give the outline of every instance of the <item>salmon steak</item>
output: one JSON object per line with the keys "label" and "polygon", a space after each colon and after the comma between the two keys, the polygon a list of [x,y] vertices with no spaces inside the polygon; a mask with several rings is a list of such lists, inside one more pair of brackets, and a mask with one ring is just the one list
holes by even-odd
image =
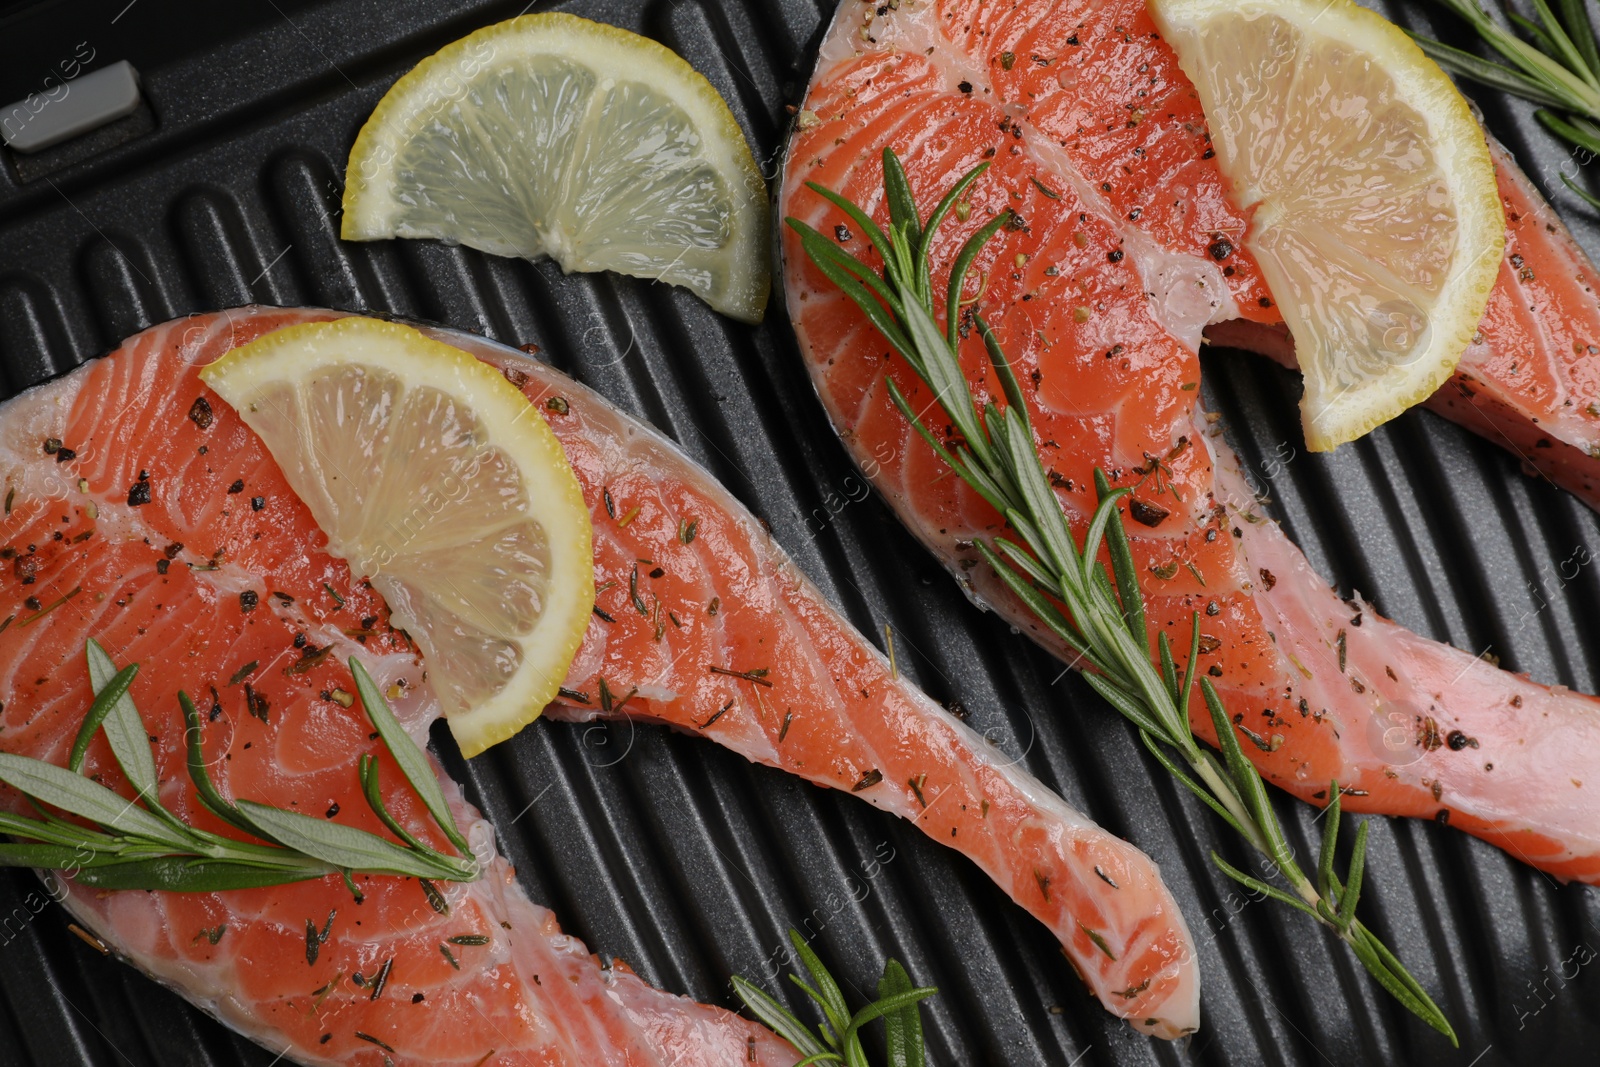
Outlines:
{"label": "salmon steak", "polygon": [[[1228,200],[1196,94],[1140,2],[909,0],[898,5],[843,4],[829,29],[787,152],[779,215],[798,218],[878,270],[882,265],[865,236],[807,183],[842,193],[885,225],[882,151],[899,154],[924,213],[973,165],[990,163],[931,246],[937,293],[969,231],[1003,211],[1015,213],[974,262],[969,289],[1018,374],[1042,459],[1058,497],[1081,534],[1094,507],[1094,469],[1134,492],[1123,509],[1140,571],[1152,641],[1164,631],[1186,655],[1195,613],[1200,619],[1199,664],[1224,700],[1244,751],[1269,780],[1311,803],[1325,803],[1336,780],[1349,810],[1436,819],[1480,837],[1560,879],[1600,882],[1600,701],[1537,683],[1414,633],[1335,593],[1259,506],[1217,420],[1201,408],[1199,348],[1209,328],[1292,359],[1275,302],[1240,240],[1249,222]],[[895,381],[915,412],[933,409],[934,398],[853,303],[809,262],[794,232],[783,234],[785,297],[811,377],[841,438],[906,524],[976,598],[1065,659],[1069,654],[1001,583],[972,546],[1003,531],[1003,519],[947,469],[892,405],[886,382]],[[1585,427],[1580,397],[1597,386],[1592,352],[1559,334],[1542,300],[1596,316],[1585,260],[1503,155],[1497,164],[1513,238],[1478,341],[1435,403],[1485,432],[1511,421],[1544,435],[1551,405]],[[1548,387],[1535,407],[1496,368],[1530,344],[1549,356]],[[961,360],[978,401],[1005,402],[976,331],[962,328]],[[1197,734],[1215,740],[1212,721],[1197,697],[1190,714]],[[1593,429],[1570,431],[1578,451],[1594,442]],[[1550,461],[1575,455],[1549,446],[1531,450]],[[928,427],[949,442],[951,427]]]}
{"label": "salmon steak", "polygon": [[[199,378],[200,368],[277,327],[338,317],[336,312],[248,308],[173,321],[135,335],[113,353],[0,405],[0,478],[5,498],[0,649],[0,750],[63,764],[92,698],[84,645],[98,640],[117,663],[142,665],[130,691],[152,739],[163,805],[195,827],[239,836],[199,804],[187,773],[179,690],[194,695],[206,720],[206,761],[220,792],[387,834],[362,797],[357,760],[376,755],[399,823],[440,849],[444,842],[352,698],[351,655],[363,662],[419,744],[440,712],[418,653],[370,586],[336,556],[259,438]],[[1151,860],[1075,811],[905,680],[821,598],[749,512],[664,438],[580,385],[519,352],[449,330],[432,334],[500,367],[549,422],[576,472],[594,519],[598,606],[553,715],[578,719],[631,716],[703,735],[757,761],[860,796],[964,853],[1047,926],[1101,1002],[1145,1031],[1171,1038],[1198,1026],[1198,983],[1190,934]],[[429,891],[412,878],[358,874],[359,904],[338,875],[276,887],[193,893],[96,890],[52,875],[52,895],[116,954],[286,1059],[309,1064],[791,1065],[796,1052],[768,1031],[727,1011],[649,987],[620,961],[603,964],[526,895],[497,851],[493,830],[434,765],[483,874]],[[105,738],[95,738],[84,772],[131,796]],[[26,813],[26,801],[7,788],[6,809]]]}

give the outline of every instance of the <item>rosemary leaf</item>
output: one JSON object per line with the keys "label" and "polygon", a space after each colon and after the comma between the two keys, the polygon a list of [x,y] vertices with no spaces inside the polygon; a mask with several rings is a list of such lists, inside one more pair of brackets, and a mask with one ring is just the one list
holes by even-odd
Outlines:
{"label": "rosemary leaf", "polygon": [[452,844],[464,854],[470,854],[470,847],[458,826],[438,780],[430,765],[426,754],[403,729],[377,688],[370,675],[358,659],[352,656],[349,665],[366,714],[408,781]]}
{"label": "rosemary leaf", "polygon": [[90,743],[116,702],[120,701],[127,692],[138,671],[138,664],[130,664],[119,671],[97,690],[95,699],[85,717],[69,754],[68,769],[75,773],[80,772]]}
{"label": "rosemary leaf", "polygon": [[1233,880],[1256,892],[1302,911],[1316,918],[1319,913],[1303,900],[1276,887],[1235,868],[1213,850],[1211,856],[1215,865]]}
{"label": "rosemary leaf", "polygon": [[821,1006],[827,1019],[835,1034],[841,1034],[849,1027],[850,1013],[840,987],[820,959],[796,930],[790,930],[790,940],[800,958],[816,985],[815,989],[797,975],[790,975],[790,979]]}
{"label": "rosemary leaf", "polygon": [[274,840],[289,848],[343,870],[419,877],[464,879],[471,876],[471,872],[439,862],[409,849],[394,844],[374,834],[338,823],[293,812],[248,800],[239,800],[236,805],[252,823],[260,827]]}
{"label": "rosemary leaf", "polygon": [[[0,843],[0,866],[30,866],[69,870],[80,883],[98,888],[206,892],[283,884],[340,873],[354,894],[354,871],[467,882],[480,876],[474,859],[444,855],[412,838],[389,814],[378,793],[376,761],[364,755],[357,770],[374,812],[405,842],[406,848],[366,831],[245,800],[230,802],[214,787],[204,758],[204,726],[192,699],[180,691],[178,700],[185,719],[188,772],[200,803],[239,830],[268,843],[236,840],[187,825],[157,802],[154,762],[141,717],[127,693],[137,665],[118,670],[96,641],[85,643],[89,674],[97,694],[73,745],[75,768],[62,768],[40,760],[0,752],[0,780],[20,790],[41,816],[37,819],[0,812],[0,832],[18,840]],[[402,768],[418,774],[412,784],[449,836],[460,837],[425,757],[399,726],[368,676],[354,664],[369,715]],[[76,772],[97,730],[105,732],[127,777],[142,793],[133,802]],[[97,824],[89,828],[53,815],[45,804]]]}
{"label": "rosemary leaf", "polygon": [[187,768],[198,799],[212,813],[234,827],[248,834],[270,840],[270,836],[264,830],[252,823],[246,815],[217,791],[210,777],[204,754],[204,727],[195,705],[185,692],[179,691],[179,703],[186,722]]}
{"label": "rosemary leaf", "polygon": [[825,1062],[845,1064],[849,1067],[871,1067],[860,1037],[863,1027],[876,1020],[884,1019],[889,1067],[926,1067],[925,1041],[919,1007],[920,1001],[938,993],[934,987],[915,987],[902,965],[889,958],[877,986],[878,999],[851,1015],[838,983],[796,930],[790,930],[789,937],[815,986],[793,973],[788,977],[821,1007],[826,1021],[813,1030],[773,997],[741,977],[731,979],[734,990],[754,1016],[803,1055],[796,1067]]}
{"label": "rosemary leaf", "polygon": [[[124,774],[145,803],[154,803],[158,795],[158,779],[146,729],[130,697],[124,693],[105,716],[101,727]],[[86,642],[86,655],[92,687],[97,694],[117,675],[117,668],[97,641],[91,639]]]}
{"label": "rosemary leaf", "polygon": [[1361,891],[1364,876],[1366,847],[1369,824],[1363,821],[1358,828],[1344,889],[1340,895],[1338,912],[1337,927],[1342,935],[1348,931],[1354,919],[1355,909]]}
{"label": "rosemary leaf", "polygon": [[[174,842],[174,829],[144,809],[131,803],[124,797],[72,771],[42,761],[7,753],[0,753],[0,780],[39,802],[50,805],[118,832],[156,842]],[[174,843],[180,847],[188,843],[180,839]]]}
{"label": "rosemary leaf", "polygon": [[157,890],[179,892],[208,892],[267,887],[318,878],[332,872],[331,868],[311,865],[267,866],[232,861],[170,856],[119,863],[85,866],[73,877],[81,884],[107,890]]}
{"label": "rosemary leaf", "polygon": [[824,1054],[828,1051],[811,1033],[808,1027],[779,1002],[758,987],[739,976],[733,976],[732,981],[735,992],[758,1020],[796,1048],[805,1057]]}
{"label": "rosemary leaf", "polygon": [[[925,1067],[925,1044],[920,1013],[915,1001],[885,1015],[886,1041],[888,1067]],[[877,991],[880,999],[911,994],[915,988],[908,974],[899,962],[891,958],[886,963],[884,973],[878,984]]]}
{"label": "rosemary leaf", "polygon": [[1330,897],[1332,893],[1331,887],[1334,881],[1334,870],[1335,854],[1341,817],[1341,801],[1342,793],[1336,780],[1330,783],[1330,800],[1323,815],[1324,829],[1319,858],[1317,886],[1320,894],[1325,897]]}

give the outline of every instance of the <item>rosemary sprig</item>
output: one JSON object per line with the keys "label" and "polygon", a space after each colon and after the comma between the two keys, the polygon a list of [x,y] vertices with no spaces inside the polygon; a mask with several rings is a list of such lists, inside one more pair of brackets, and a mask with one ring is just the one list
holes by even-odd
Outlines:
{"label": "rosemary sprig", "polygon": [[[929,257],[932,235],[964,192],[988,166],[982,162],[958,181],[923,223],[899,160],[891,149],[884,150],[884,175],[890,222],[887,234],[853,202],[813,182],[807,186],[841,209],[871,241],[885,263],[882,276],[798,219],[787,219],[814,264],[855,302],[934,394],[955,434],[949,446],[928,429],[890,378],[889,393],[902,414],[944,462],[1004,517],[1015,537],[976,542],[985,559],[1035,616],[1072,650],[1087,682],[1132,723],[1155,758],[1270,862],[1289,890],[1237,870],[1212,852],[1222,872],[1248,888],[1306,913],[1346,943],[1374,978],[1410,1011],[1456,1043],[1456,1036],[1444,1015],[1388,948],[1354,916],[1365,868],[1366,826],[1357,832],[1349,870],[1342,879],[1333,871],[1339,821],[1339,787],[1334,782],[1315,878],[1300,869],[1275,815],[1259,773],[1244,755],[1235,729],[1208,678],[1198,684],[1219,740],[1222,760],[1201,747],[1186,716],[1195,686],[1201,633],[1198,612],[1193,617],[1188,659],[1180,671],[1164,631],[1152,648],[1146,625],[1142,591],[1118,504],[1129,489],[1112,489],[1102,470],[1095,473],[1099,502],[1080,546],[1042,465],[1020,385],[992,330],[975,308],[970,313],[1004,393],[1004,404],[976,402],[960,363],[958,346],[964,277],[980,250],[1009,218],[1009,211],[981,226],[964,245],[953,264],[945,298],[945,329],[937,326]],[[1110,571],[1099,559],[1103,546],[1110,560]]]}
{"label": "rosemary sprig", "polygon": [[[1600,156],[1600,46],[1584,0],[1555,0],[1556,11],[1544,0],[1532,0],[1537,22],[1507,8],[1482,6],[1477,0],[1437,0],[1469,23],[1482,41],[1508,62],[1498,63],[1416,34],[1410,34],[1421,49],[1446,71],[1543,105],[1534,114],[1541,124],[1568,143],[1594,156]],[[1592,206],[1600,210],[1600,200],[1583,189],[1563,170],[1559,176],[1569,189]],[[1512,27],[1522,31],[1527,40],[1513,32]]]}
{"label": "rosemary sprig", "polygon": [[[67,769],[24,756],[0,753],[0,780],[22,792],[40,813],[39,819],[0,813],[0,831],[17,840],[0,843],[0,866],[26,866],[64,870],[82,884],[99,888],[205,892],[283,884],[340,873],[357,898],[354,873],[377,873],[446,881],[475,881],[479,871],[422,751],[407,736],[363,666],[353,656],[349,662],[366,714],[406,777],[459,855],[444,854],[415,839],[389,814],[380,796],[376,761],[364,755],[357,770],[369,805],[403,845],[366,831],[244,799],[228,801],[215,789],[205,763],[203,723],[190,697],[180,692],[179,699],[186,721],[188,771],[200,802],[225,822],[259,840],[245,842],[190,826],[160,803],[156,769],[146,728],[128,693],[138,665],[118,669],[97,642],[89,640],[85,651],[95,697],[72,747]],[[80,774],[89,743],[102,730],[124,775],[137,793],[135,803]],[[94,824],[88,827],[51,813],[45,805]]]}
{"label": "rosemary sprig", "polygon": [[878,984],[878,1000],[851,1014],[837,981],[797,931],[791,928],[788,935],[815,985],[793,973],[788,977],[820,1006],[825,1019],[814,1031],[769,994],[737,975],[731,980],[737,993],[757,1019],[790,1043],[804,1056],[794,1067],[823,1063],[840,1063],[852,1067],[871,1067],[859,1037],[865,1024],[880,1018],[885,1021],[888,1062],[892,1067],[925,1067],[926,1054],[918,1002],[937,993],[935,987],[914,987],[904,967],[891,957]]}

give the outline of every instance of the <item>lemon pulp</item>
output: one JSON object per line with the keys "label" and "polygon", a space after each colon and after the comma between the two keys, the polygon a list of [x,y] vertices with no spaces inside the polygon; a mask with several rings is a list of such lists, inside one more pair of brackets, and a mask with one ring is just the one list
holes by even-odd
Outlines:
{"label": "lemon pulp", "polygon": [[1452,373],[1484,313],[1504,246],[1504,220],[1485,138],[1464,99],[1441,70],[1394,25],[1347,0],[1152,0],[1151,13],[1199,93],[1219,165],[1237,204],[1253,213],[1243,244],[1253,254],[1294,338],[1305,383],[1302,415],[1309,447],[1321,451],[1353,439],[1433,393]]}
{"label": "lemon pulp", "polygon": [[767,198],[763,180],[737,122],[713,87],[680,57],[646,37],[570,15],[553,13],[521,17],[486,28],[442,49],[399,80],[382,99],[355,141],[347,169],[341,235],[355,241],[401,236],[437,238],[502,256],[551,257],[567,271],[609,270],[687,287],[721,312],[751,323],[762,319],[770,284],[767,262]]}
{"label": "lemon pulp", "polygon": [[554,699],[589,621],[594,597],[590,519],[580,488],[558,442],[536,410],[500,373],[463,352],[402,325],[353,317],[282,328],[228,353],[200,375],[259,435],[329,540],[328,548],[385,596],[393,624],[409,633],[423,652],[428,677],[464,754],[471,756],[517,732]]}

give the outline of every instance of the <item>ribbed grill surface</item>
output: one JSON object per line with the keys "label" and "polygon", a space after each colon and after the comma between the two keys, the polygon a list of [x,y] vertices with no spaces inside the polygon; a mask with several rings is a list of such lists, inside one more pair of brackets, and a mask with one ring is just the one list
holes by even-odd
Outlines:
{"label": "ribbed grill surface", "polygon": [[[960,858],[865,804],[745,762],[709,744],[641,725],[577,726],[543,722],[468,765],[444,742],[445,763],[494,822],[528,890],[598,953],[623,957],[652,983],[705,1000],[730,1004],[729,975],[765,976],[789,926],[806,928],[839,976],[868,991],[886,953],[943,991],[927,1011],[935,1064],[1558,1064],[1594,1062],[1600,1042],[1600,967],[1571,964],[1600,952],[1600,892],[1555,883],[1475,839],[1433,824],[1373,820],[1365,916],[1437,997],[1463,1036],[1456,1053],[1378,992],[1350,956],[1299,915],[1241,897],[1209,864],[1212,848],[1242,866],[1249,858],[1202,807],[1177,791],[1115,714],[1057,664],[972,607],[876,497],[868,498],[809,386],[781,309],[759,330],[728,323],[680,291],[610,276],[564,277],[559,270],[426,243],[342,244],[335,238],[343,161],[356,130],[384,90],[419,58],[472,29],[519,13],[521,4],[469,2],[444,13],[419,0],[334,0],[143,73],[157,131],[26,185],[0,166],[0,384],[6,396],[108,350],[125,335],[177,315],[257,301],[395,312],[540,347],[542,356],[673,436],[767,522],[804,569],[867,635],[892,624],[900,667],[938,699],[956,703],[1033,774],[1160,862],[1202,948],[1205,1029],[1175,1046],[1134,1036],[1090,1001],[1048,933]],[[1332,457],[1306,454],[1295,417],[1295,377],[1253,358],[1218,350],[1205,357],[1205,394],[1287,528],[1321,573],[1424,635],[1499,655],[1503,665],[1592,693],[1600,682],[1600,519],[1556,488],[1520,474],[1515,458],[1429,414],[1415,411]],[[0,889],[0,1064],[270,1065],[274,1059],[74,937],[28,873],[7,873]],[[770,174],[832,5],[826,0],[597,0],[554,6],[646,32],[681,52],[727,96]],[[1490,125],[1548,190],[1565,157],[1522,107],[1479,93]],[[1315,811],[1280,796],[1279,810],[1302,856],[1316,849]],[[1600,250],[1600,228],[1579,235]]]}

